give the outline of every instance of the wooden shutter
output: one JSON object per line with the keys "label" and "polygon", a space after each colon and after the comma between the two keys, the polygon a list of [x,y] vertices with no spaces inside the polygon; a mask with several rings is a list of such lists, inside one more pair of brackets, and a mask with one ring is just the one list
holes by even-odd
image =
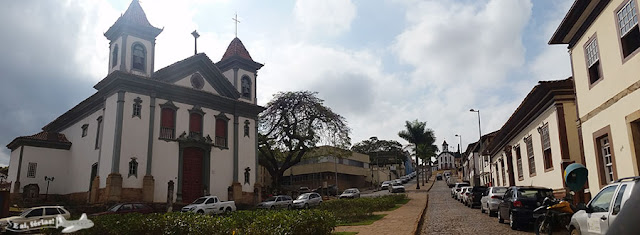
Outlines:
{"label": "wooden shutter", "polygon": [[175,111],[172,109],[168,108],[164,108],[162,109],[161,126],[163,127],[170,128],[174,128],[174,116]]}
{"label": "wooden shutter", "polygon": [[226,121],[221,119],[217,119],[216,122],[216,137],[220,137],[225,138],[226,136]]}
{"label": "wooden shutter", "polygon": [[201,115],[197,113],[191,113],[190,116],[189,131],[191,132],[195,132],[200,133],[202,129],[202,115]]}

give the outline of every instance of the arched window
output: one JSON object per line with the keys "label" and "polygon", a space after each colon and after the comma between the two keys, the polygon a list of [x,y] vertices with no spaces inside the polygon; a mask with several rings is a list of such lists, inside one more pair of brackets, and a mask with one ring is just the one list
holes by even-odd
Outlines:
{"label": "arched window", "polygon": [[129,170],[128,177],[133,176],[135,176],[137,179],[137,175],[138,163],[135,157],[133,157],[129,163]]}
{"label": "arched window", "polygon": [[247,98],[251,98],[251,79],[246,75],[242,77],[241,84],[241,91],[242,97]]}
{"label": "arched window", "polygon": [[138,43],[134,43],[133,45],[132,52],[132,68],[138,70],[145,71],[146,59],[146,50],[142,44]]}
{"label": "arched window", "polygon": [[113,51],[112,52],[112,68],[115,67],[118,61],[118,48],[119,50],[117,43],[114,47]]}

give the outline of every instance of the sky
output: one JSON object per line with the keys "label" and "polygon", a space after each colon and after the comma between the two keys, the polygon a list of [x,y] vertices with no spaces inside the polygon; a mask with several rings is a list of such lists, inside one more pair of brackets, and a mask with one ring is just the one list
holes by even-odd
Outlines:
{"label": "sky", "polygon": [[[227,0],[141,0],[141,4],[151,24],[164,30],[157,38],[155,64],[156,70],[193,55],[193,30],[199,31],[198,51],[206,53],[213,61],[219,61],[235,33],[234,15],[239,18],[238,35],[254,60],[265,65],[258,73],[257,90],[258,103],[263,106],[279,91],[315,90],[329,108],[345,117],[351,129],[352,144],[373,137],[407,143],[396,134],[404,129],[405,121],[425,121],[434,132],[439,146],[445,139],[452,147],[462,142],[462,148],[478,139],[478,116],[469,109],[480,110],[481,130],[483,134],[499,129],[538,81],[564,79],[572,75],[566,46],[546,44],[573,2],[569,0],[346,0],[231,1]],[[4,146],[17,137],[36,134],[45,125],[97,91],[92,87],[107,75],[109,41],[102,35],[129,6],[131,0],[64,0],[60,1],[14,0],[4,1],[0,13],[0,88],[0,143]],[[4,147],[0,151],[0,165],[8,165],[10,150]]]}

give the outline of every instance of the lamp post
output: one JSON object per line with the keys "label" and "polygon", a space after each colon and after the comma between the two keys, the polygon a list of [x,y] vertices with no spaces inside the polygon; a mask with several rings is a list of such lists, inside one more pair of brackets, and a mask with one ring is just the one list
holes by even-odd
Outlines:
{"label": "lamp post", "polygon": [[[462,157],[461,150],[462,146],[461,141],[461,135],[459,134],[455,134],[456,137],[459,137],[459,142],[458,153],[460,157],[461,159]],[[458,169],[461,166],[455,166],[456,170],[457,173]],[[455,164],[455,158],[454,160],[454,166]],[[460,161],[461,163],[461,160]]]}
{"label": "lamp post", "polygon": [[45,176],[44,179],[45,177],[45,181],[47,181],[47,187],[45,197],[45,201],[47,200],[48,196],[48,191],[50,182],[54,180],[54,177],[49,177]]}
{"label": "lamp post", "polygon": [[[480,161],[484,161],[484,158],[482,154],[482,141],[481,136],[482,138],[481,129],[481,123],[480,114],[480,110],[478,110],[470,109],[470,112],[476,112],[478,116],[478,120],[479,136],[479,142],[478,140],[479,146],[479,156],[483,159]],[[475,163],[474,166],[475,168]]]}

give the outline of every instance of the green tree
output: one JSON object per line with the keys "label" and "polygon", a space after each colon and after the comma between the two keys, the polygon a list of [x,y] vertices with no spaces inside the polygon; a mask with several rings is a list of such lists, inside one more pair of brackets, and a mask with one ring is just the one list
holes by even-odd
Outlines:
{"label": "green tree", "polygon": [[285,170],[300,162],[307,152],[318,144],[323,143],[339,148],[346,149],[350,146],[350,130],[344,117],[334,112],[330,108],[323,105],[323,100],[316,97],[317,93],[308,91],[299,91],[295,92],[280,92],[267,104],[266,108],[259,116],[259,164],[265,167],[272,177],[272,187],[278,188],[282,177]]}
{"label": "green tree", "polygon": [[[405,123],[405,130],[400,131],[398,134],[399,137],[404,139],[409,142],[413,146],[416,159],[416,164],[418,164],[418,159],[422,156],[426,157],[433,152],[438,151],[432,148],[433,143],[435,143],[435,137],[432,129],[426,127],[426,122],[421,122],[417,120],[411,121],[413,122],[407,121]],[[421,189],[418,183],[416,189]],[[418,182],[419,184],[419,177],[416,177]],[[429,159],[429,165],[431,165],[431,161]],[[421,144],[424,147],[420,147]]]}
{"label": "green tree", "polygon": [[371,163],[375,163],[378,153],[382,153],[395,156],[395,159],[398,159],[404,162],[406,160],[406,156],[405,151],[402,146],[398,141],[392,140],[380,140],[376,137],[370,137],[369,139],[355,144],[351,149],[352,151],[364,154],[369,155]]}

